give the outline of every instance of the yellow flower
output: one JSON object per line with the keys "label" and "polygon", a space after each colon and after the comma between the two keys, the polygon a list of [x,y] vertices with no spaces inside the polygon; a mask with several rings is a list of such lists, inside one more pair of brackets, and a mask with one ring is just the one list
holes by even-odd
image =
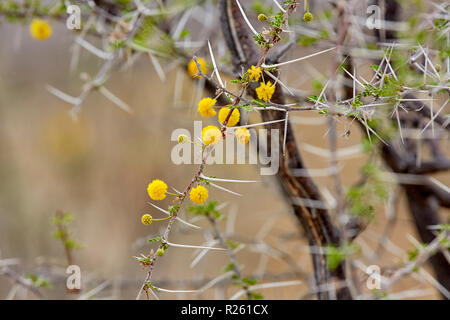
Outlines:
{"label": "yellow flower", "polygon": [[270,100],[275,90],[275,86],[274,85],[273,86],[269,80],[266,85],[266,83],[260,83],[260,87],[257,88],[256,91],[258,98],[263,100],[266,101]]}
{"label": "yellow flower", "polygon": [[261,68],[259,67],[256,68],[256,67],[252,65],[250,70],[249,68],[248,70],[249,78],[250,80],[255,79],[253,80],[258,81],[260,77],[262,74]]}
{"label": "yellow flower", "polygon": [[178,136],[178,143],[183,144],[189,142],[189,139],[187,135],[182,134]]}
{"label": "yellow flower", "polygon": [[258,20],[262,22],[267,20],[269,18],[264,14],[259,14],[257,18]]}
{"label": "yellow flower", "polygon": [[205,187],[201,186],[197,186],[197,187],[192,189],[190,193],[190,198],[193,202],[198,204],[202,204],[207,200],[208,196],[208,191]]}
{"label": "yellow flower", "polygon": [[205,98],[201,100],[200,101],[198,105],[198,110],[201,115],[205,117],[210,117],[216,115],[216,111],[213,108],[213,107],[217,101],[215,100],[217,99]]}
{"label": "yellow flower", "polygon": [[141,220],[142,224],[146,225],[150,225],[152,223],[153,219],[151,215],[149,214],[144,214],[141,218]]}
{"label": "yellow flower", "polygon": [[[202,77],[200,75],[196,75],[198,72],[198,68],[196,63],[195,60],[192,59],[188,64],[188,65],[187,69],[190,76],[194,78],[198,78]],[[207,73],[207,66],[206,62],[203,58],[199,57],[196,57],[198,64],[199,62],[201,72],[205,74]]]}
{"label": "yellow flower", "polygon": [[208,126],[202,129],[202,141],[207,145],[217,145],[220,141],[222,135],[220,130],[215,126]]}
{"label": "yellow flower", "polygon": [[236,128],[235,134],[239,144],[244,144],[248,143],[250,137],[250,133],[247,128],[238,128],[237,130]]}
{"label": "yellow flower", "polygon": [[306,22],[311,22],[313,20],[313,16],[309,11],[305,13],[303,19]]}
{"label": "yellow flower", "polygon": [[50,26],[47,21],[36,18],[35,18],[30,25],[30,33],[33,38],[40,40],[44,40],[51,36],[52,32],[52,30]]}
{"label": "yellow flower", "polygon": [[[236,125],[239,122],[240,116],[239,110],[236,108],[234,108],[232,113],[227,123],[227,127],[231,127]],[[231,110],[227,107],[222,107],[219,112],[218,118],[219,120],[219,122],[223,124],[228,114]]]}
{"label": "yellow flower", "polygon": [[151,199],[156,200],[163,200],[166,196],[167,188],[168,188],[166,183],[160,180],[156,179],[151,182],[148,186],[147,190],[149,195]]}

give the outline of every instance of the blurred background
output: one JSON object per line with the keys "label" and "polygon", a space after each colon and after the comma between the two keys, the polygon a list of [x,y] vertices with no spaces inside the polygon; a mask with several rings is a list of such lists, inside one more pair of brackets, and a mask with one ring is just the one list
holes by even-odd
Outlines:
{"label": "blurred background", "polygon": [[[149,213],[156,217],[165,216],[148,205],[147,185],[154,179],[163,179],[170,186],[182,191],[195,173],[196,165],[174,165],[169,157],[176,142],[169,140],[174,129],[185,128],[193,132],[193,121],[201,119],[195,111],[199,96],[195,81],[189,78],[183,67],[173,65],[165,74],[167,80],[161,81],[148,57],[141,57],[131,68],[117,71],[108,81],[105,87],[132,107],[133,114],[125,113],[96,91],[85,100],[77,122],[69,117],[70,106],[49,93],[45,86],[49,84],[73,96],[78,96],[83,84],[79,76],[80,72],[95,74],[103,63],[86,51],[81,53],[79,66],[74,73],[69,70],[74,35],[54,20],[51,24],[54,34],[46,42],[39,42],[31,38],[26,25],[2,24],[0,31],[0,131],[0,250],[2,259],[17,258],[21,262],[15,269],[22,274],[31,273],[49,280],[51,286],[42,290],[50,298],[72,298],[65,291],[65,258],[63,245],[51,236],[55,229],[52,220],[57,210],[74,213],[75,220],[70,228],[74,238],[82,244],[82,248],[74,251],[74,262],[81,267],[83,294],[103,283],[105,288],[91,297],[134,299],[146,274],[132,256],[149,253],[154,246],[144,240],[162,233],[165,223],[143,226],[140,221],[141,214]],[[296,272],[311,274],[311,261],[306,242],[296,220],[279,192],[275,178],[260,176],[258,167],[250,165],[210,165],[205,173],[222,178],[259,180],[254,184],[221,184],[243,196],[239,197],[210,187],[210,199],[226,205],[221,211],[225,217],[219,224],[220,229],[230,231],[244,242],[263,238],[265,243],[285,253],[289,258],[265,257],[253,246],[247,245],[237,253],[237,259],[243,266],[243,274],[265,282],[298,279]],[[222,268],[230,262],[222,252],[210,252],[194,267],[189,267],[198,252],[192,249],[171,248],[159,262],[152,277],[154,285],[169,289],[196,289],[207,281],[223,273]],[[328,160],[312,147],[327,148],[327,127],[322,117],[311,111],[294,116],[293,125],[307,167],[313,169],[327,168]],[[393,187],[392,192],[400,192],[397,222],[390,246],[383,254],[379,264],[388,266],[395,265],[406,258],[406,251],[414,247],[408,236],[418,238],[404,201],[402,191]],[[298,68],[282,68],[284,79],[297,79],[293,86],[301,90],[311,90],[314,70],[328,73],[330,58],[327,54],[299,63]],[[355,242],[365,253],[377,248],[380,234],[386,226],[385,206],[376,209],[376,219]],[[194,222],[205,229],[197,231],[178,225],[170,237],[170,242],[201,245],[208,238],[210,227],[206,220]],[[343,183],[347,188],[359,180],[361,167],[365,161],[364,153],[358,152],[342,157],[340,164]],[[161,293],[160,297],[166,299],[228,298],[239,289],[229,285],[219,285],[200,294]],[[306,284],[259,291],[267,299],[297,299],[307,297],[308,288]],[[397,284],[393,291],[424,289],[421,298],[430,299],[440,298],[437,292],[430,284],[412,279],[405,279]],[[339,147],[346,148],[358,145],[362,136],[356,125],[348,138],[340,137]],[[7,297],[13,285],[8,277],[0,277],[0,299]],[[334,187],[327,176],[314,179],[324,193]],[[314,52],[306,48],[293,50],[291,58]],[[434,176],[444,184],[450,184],[450,174]],[[18,297],[29,299],[36,298],[31,292],[18,292]],[[167,207],[172,199],[168,197],[157,205]],[[192,217],[182,209],[182,216],[189,221]],[[343,132],[346,122],[339,122],[339,132]],[[217,59],[226,58],[226,53],[218,54]],[[361,65],[362,74],[371,72]],[[361,252],[357,258],[368,261]]]}

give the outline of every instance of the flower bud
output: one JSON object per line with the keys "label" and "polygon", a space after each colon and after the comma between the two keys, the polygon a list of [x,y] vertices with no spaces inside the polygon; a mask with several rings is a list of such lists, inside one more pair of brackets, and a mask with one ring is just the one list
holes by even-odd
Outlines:
{"label": "flower bud", "polygon": [[264,21],[265,21],[269,18],[264,14],[259,14],[258,16],[258,20],[263,22]]}
{"label": "flower bud", "polygon": [[313,16],[309,11],[305,13],[303,19],[305,22],[309,22],[313,20]]}
{"label": "flower bud", "polygon": [[182,134],[183,135],[179,135],[178,138],[178,143],[182,144],[187,143],[189,139],[188,138],[187,136]]}
{"label": "flower bud", "polygon": [[160,257],[164,256],[165,252],[166,251],[162,248],[160,248],[156,251],[156,255]]}

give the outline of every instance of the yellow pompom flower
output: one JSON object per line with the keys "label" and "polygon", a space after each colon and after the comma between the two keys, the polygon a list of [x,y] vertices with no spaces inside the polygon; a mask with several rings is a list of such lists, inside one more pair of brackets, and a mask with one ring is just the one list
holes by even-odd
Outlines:
{"label": "yellow pompom flower", "polygon": [[216,115],[216,111],[213,108],[217,101],[215,100],[217,99],[205,98],[201,100],[200,101],[198,105],[198,110],[201,115],[205,117],[210,117]]}
{"label": "yellow pompom flower", "polygon": [[[232,113],[227,123],[227,127],[231,127],[236,125],[239,122],[240,118],[240,114],[238,109],[236,108],[234,108]],[[227,107],[222,107],[219,112],[218,118],[220,123],[223,124],[228,114],[228,113],[232,110]]]}
{"label": "yellow pompom flower", "polygon": [[257,88],[256,91],[258,98],[263,100],[266,101],[270,100],[275,90],[275,86],[269,81],[266,83],[260,83],[260,87]]}
{"label": "yellow pompom flower", "polygon": [[202,141],[207,145],[217,145],[220,141],[222,135],[220,130],[215,126],[208,126],[202,129]]}
{"label": "yellow pompom flower", "polygon": [[[194,78],[200,78],[201,76],[196,74],[198,73],[198,68],[196,63],[195,60],[192,59],[188,64],[188,65],[187,69],[190,76]],[[199,57],[196,57],[198,64],[199,62],[201,72],[205,74],[207,73],[207,66],[206,62],[203,58]]]}
{"label": "yellow pompom flower", "polygon": [[306,22],[311,22],[313,20],[313,16],[309,11],[305,13],[303,19]]}
{"label": "yellow pompom flower", "polygon": [[178,142],[179,144],[183,144],[189,142],[189,139],[187,135],[182,134],[178,136]]}
{"label": "yellow pompom flower", "polygon": [[261,13],[261,14],[258,15],[257,19],[262,22],[267,20],[268,18],[266,15]]}
{"label": "yellow pompom flower", "polygon": [[258,81],[260,77],[262,74],[261,68],[259,67],[256,68],[256,67],[252,65],[250,69],[248,69],[249,79],[252,80]]}
{"label": "yellow pompom flower", "polygon": [[197,186],[197,187],[192,189],[190,193],[190,198],[193,202],[198,204],[202,204],[207,200],[208,196],[208,191],[205,187],[201,186]]}
{"label": "yellow pompom flower", "polygon": [[236,137],[239,144],[244,144],[248,143],[250,137],[250,133],[247,128],[237,128],[235,132]]}
{"label": "yellow pompom flower", "polygon": [[146,225],[150,225],[152,223],[153,219],[151,215],[149,214],[144,214],[141,219],[142,224]]}
{"label": "yellow pompom flower", "polygon": [[166,196],[168,186],[165,182],[157,179],[154,179],[148,186],[147,190],[149,195],[151,199],[156,200],[163,200]]}
{"label": "yellow pompom flower", "polygon": [[48,22],[47,21],[36,18],[31,22],[29,31],[32,37],[39,40],[44,40],[51,36],[52,32],[52,30]]}

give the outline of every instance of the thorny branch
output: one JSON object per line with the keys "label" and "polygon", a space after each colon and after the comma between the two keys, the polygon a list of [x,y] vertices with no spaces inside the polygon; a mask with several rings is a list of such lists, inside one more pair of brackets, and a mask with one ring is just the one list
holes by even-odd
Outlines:
{"label": "thorny branch", "polygon": [[[309,174],[298,177],[292,172],[306,169],[298,149],[288,115],[292,111],[326,111],[328,115],[330,151],[330,166],[336,191],[338,217],[346,217],[345,196],[338,173],[336,116],[354,117],[369,136],[377,136],[382,142],[379,148],[386,163],[392,170],[406,193],[411,212],[422,240],[429,245],[416,260],[398,271],[390,280],[386,289],[429,259],[434,267],[439,282],[449,289],[450,281],[448,262],[440,251],[434,254],[442,238],[435,238],[428,226],[442,224],[438,212],[439,206],[450,208],[450,191],[422,175],[449,170],[450,162],[436,142],[434,123],[440,125],[444,132],[449,130],[449,118],[416,98],[414,88],[400,87],[397,97],[376,97],[369,103],[364,103],[356,109],[352,104],[355,98],[338,99],[337,93],[341,86],[351,87],[344,80],[344,85],[337,80],[337,71],[341,64],[343,55],[348,55],[349,59],[357,56],[354,45],[346,40],[347,33],[358,26],[351,8],[357,1],[339,1],[331,3],[338,14],[336,40],[318,41],[317,46],[336,46],[337,53],[334,58],[327,93],[325,86],[321,94],[326,100],[316,99],[311,106],[300,106],[312,102],[297,99],[296,104],[286,104],[287,96],[282,89],[290,89],[279,80],[277,71],[265,69],[267,75],[276,81],[276,90],[272,100],[267,103],[265,108],[253,108],[262,112],[263,121],[281,130],[280,144],[286,145],[286,153],[280,156],[281,167],[278,176],[286,197],[303,228],[310,244],[318,297],[322,299],[333,298],[335,289],[339,299],[356,298],[355,293],[348,290],[352,281],[347,260],[342,261],[334,271],[329,271],[325,249],[329,245],[339,246],[349,240],[353,240],[361,230],[351,237],[347,236],[345,228],[336,228],[331,219],[331,210],[316,208],[292,199],[303,199],[323,203],[322,197]],[[291,62],[277,64],[282,55],[292,47],[292,42],[268,58],[270,47],[265,47],[259,55],[248,31],[248,20],[236,0],[218,0],[222,31],[231,54],[235,75],[252,65],[266,67],[266,59],[273,66],[283,65]],[[137,1],[131,11],[132,23],[128,24],[122,20],[119,4],[108,1],[88,1],[80,0],[76,2],[88,4],[95,15],[113,24],[120,24],[125,32],[124,48],[136,50],[135,54],[143,52],[130,41],[142,25],[145,17],[162,14],[163,8],[152,11]],[[126,49],[120,48],[111,54],[93,80],[87,78],[83,91],[78,98],[70,97],[56,90],[50,91],[64,100],[73,102],[72,115],[76,115],[92,90],[105,90],[104,83],[113,69],[122,63]],[[401,144],[393,139],[385,141],[378,135],[376,126],[368,126],[367,120],[376,108],[383,105],[394,105],[396,117],[401,137]],[[390,50],[383,52],[383,58],[373,80],[369,82],[347,70],[347,80],[353,81],[353,91],[357,85],[383,85],[386,75],[396,77],[396,69],[391,64],[394,59],[390,57],[395,45],[388,42]],[[251,105],[252,100],[246,98],[246,94],[255,97],[255,86],[247,83],[237,95],[225,86],[199,71],[206,81],[206,88],[214,93],[217,89],[222,94],[219,98],[225,104],[224,94],[230,96],[237,107],[241,101]],[[394,27],[389,24],[398,20],[399,7],[396,1],[384,1],[387,8],[384,13],[386,25],[393,30],[383,29],[377,32],[379,46],[394,38]],[[435,76],[435,67],[429,60],[428,49],[414,47],[418,50],[408,62],[416,71],[430,77]],[[180,208],[187,194],[203,173],[206,159],[212,148],[207,148],[200,166],[191,181],[176,200]],[[436,87],[424,83],[422,91],[432,96],[439,90],[449,93],[448,78],[442,79]],[[157,257],[152,251],[150,255],[151,261],[146,278],[137,298],[141,296],[143,290],[147,291]],[[423,142],[430,146],[433,159],[422,161],[418,150]],[[163,236],[161,245],[167,244],[169,235],[177,217],[179,208],[171,217]],[[30,13],[22,10],[11,11],[0,11],[0,15],[13,16],[24,18]],[[295,1],[284,10],[283,25],[296,7]],[[212,220],[215,235],[224,248],[228,248],[223,237]],[[237,262],[228,247],[235,274],[241,277]],[[420,176],[420,183],[410,183],[408,179],[402,179],[406,175]],[[225,138],[227,123],[233,110],[231,108],[221,129]],[[119,99],[104,94],[123,109],[128,109]],[[418,137],[403,136],[409,129],[419,131]],[[186,60],[187,55],[181,50],[175,50],[175,55]],[[99,52],[82,42],[87,49],[101,56],[106,52]],[[425,137],[431,130],[432,126],[432,138]],[[22,285],[20,278],[12,277]],[[55,16],[61,21],[64,16]],[[38,12],[34,13],[38,16],[43,16]],[[273,45],[277,42],[274,36]],[[218,77],[219,70],[215,70]]]}

